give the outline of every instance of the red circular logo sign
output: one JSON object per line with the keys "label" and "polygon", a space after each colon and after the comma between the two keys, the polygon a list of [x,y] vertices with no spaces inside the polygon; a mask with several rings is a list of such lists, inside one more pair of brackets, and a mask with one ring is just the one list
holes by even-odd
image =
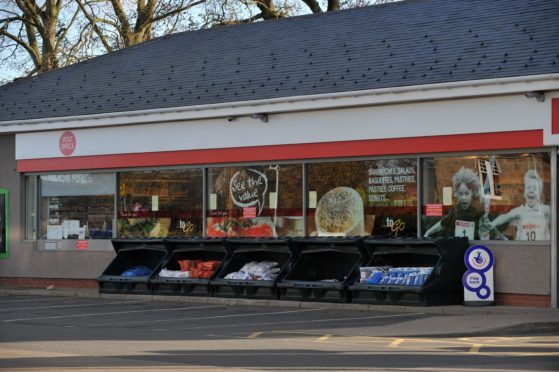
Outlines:
{"label": "red circular logo sign", "polygon": [[66,131],[60,136],[59,143],[59,147],[62,154],[66,156],[70,156],[74,151],[76,147],[76,139],[74,135],[71,131]]}

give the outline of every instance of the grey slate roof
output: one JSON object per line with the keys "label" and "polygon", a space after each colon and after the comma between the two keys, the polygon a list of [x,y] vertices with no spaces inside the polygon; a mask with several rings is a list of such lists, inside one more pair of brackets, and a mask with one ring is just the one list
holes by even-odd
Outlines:
{"label": "grey slate roof", "polygon": [[409,0],[388,4],[323,14],[174,34],[35,77],[19,80],[0,88],[0,121],[81,115],[220,103],[424,84],[555,73],[559,72],[559,0]]}

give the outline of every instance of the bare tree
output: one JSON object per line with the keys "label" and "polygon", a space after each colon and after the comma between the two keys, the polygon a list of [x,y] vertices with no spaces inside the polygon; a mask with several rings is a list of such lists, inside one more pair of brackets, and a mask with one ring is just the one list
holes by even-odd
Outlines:
{"label": "bare tree", "polygon": [[19,71],[19,74],[30,75],[47,71],[101,54],[149,40],[153,37],[168,34],[184,28],[183,23],[187,11],[205,2],[205,0],[0,0],[0,66]]}
{"label": "bare tree", "polygon": [[[0,48],[3,52],[0,57],[4,62],[12,58],[23,59],[26,63],[25,73],[29,74],[38,73],[51,70],[58,67],[62,64],[60,60],[60,47],[70,44],[67,37],[75,23],[78,14],[76,10],[71,8],[71,0],[57,0],[43,1],[41,5],[34,0],[3,0],[0,4]],[[60,21],[61,12],[67,13],[64,21]]]}
{"label": "bare tree", "polygon": [[201,27],[205,27],[217,25],[225,25],[233,23],[246,23],[261,20],[268,20],[282,18],[309,13],[321,13],[365,6],[375,4],[391,2],[397,0],[207,0],[203,14],[201,15],[202,21]]}
{"label": "bare tree", "polygon": [[[137,44],[159,36],[170,34],[179,31],[196,29],[236,23],[246,23],[261,20],[270,20],[308,13],[318,13],[393,1],[395,0],[0,0],[0,67],[7,67],[21,75],[30,75],[47,71],[93,57],[97,55]],[[0,84],[7,79],[0,73]]]}
{"label": "bare tree", "polygon": [[176,31],[180,21],[184,19],[184,13],[206,2],[206,0],[137,0],[133,1],[121,0],[75,0],[85,17],[92,26],[97,36],[107,51],[124,47],[128,47],[151,39],[152,37],[171,33]]}

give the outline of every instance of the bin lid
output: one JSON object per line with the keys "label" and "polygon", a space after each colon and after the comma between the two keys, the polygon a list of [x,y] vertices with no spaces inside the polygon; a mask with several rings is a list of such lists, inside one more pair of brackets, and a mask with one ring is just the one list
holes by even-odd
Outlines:
{"label": "bin lid", "polygon": [[461,262],[469,245],[467,238],[459,237],[436,239],[438,240],[419,238],[391,239],[381,239],[368,237],[363,239],[363,243],[364,247],[368,252],[371,257],[380,252],[385,253],[389,251],[396,253],[402,251],[419,254],[434,255],[438,256],[441,261]]}
{"label": "bin lid", "polygon": [[441,256],[441,260],[447,262],[452,262],[460,267],[464,264],[464,257],[468,248],[470,246],[468,238],[464,237],[454,237],[452,238],[444,238],[436,240],[436,244]]}
{"label": "bin lid", "polygon": [[291,252],[290,243],[289,244],[290,238],[229,238],[225,240],[226,244],[231,251],[242,249],[252,249],[279,250],[283,250]]}
{"label": "bin lid", "polygon": [[373,237],[371,238],[363,238],[363,244],[365,248],[371,255],[380,251],[391,250],[395,251],[399,249],[413,251],[419,253],[429,253],[438,254],[438,251],[436,242],[432,240],[415,238],[415,239],[408,238],[402,239],[381,239]]}
{"label": "bin lid", "polygon": [[161,250],[165,252],[165,248],[162,239],[154,238],[116,238],[111,240],[114,249],[116,253],[126,250],[146,249]]}
{"label": "bin lid", "polygon": [[308,237],[306,238],[295,238],[291,239],[292,250],[298,254],[306,251],[315,250],[338,250],[348,252],[357,253],[364,257],[368,257],[367,253],[363,248],[361,237]]}
{"label": "bin lid", "polygon": [[162,240],[165,248],[169,254],[179,250],[205,250],[218,251],[228,253],[228,248],[223,238],[218,238],[186,237],[172,237]]}

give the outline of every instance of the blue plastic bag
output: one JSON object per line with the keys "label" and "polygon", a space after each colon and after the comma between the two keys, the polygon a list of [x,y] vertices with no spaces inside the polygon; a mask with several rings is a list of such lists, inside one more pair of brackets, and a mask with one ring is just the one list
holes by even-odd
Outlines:
{"label": "blue plastic bag", "polygon": [[151,274],[152,270],[149,268],[145,266],[136,266],[124,271],[121,275],[121,276],[128,277],[133,277],[148,276]]}

